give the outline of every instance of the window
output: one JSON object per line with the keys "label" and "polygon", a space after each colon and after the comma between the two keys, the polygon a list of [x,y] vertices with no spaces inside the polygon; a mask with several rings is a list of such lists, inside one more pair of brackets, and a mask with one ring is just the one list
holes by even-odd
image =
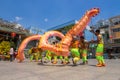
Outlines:
{"label": "window", "polygon": [[113,19],[112,20],[112,21],[114,25],[118,25],[120,22],[120,18],[115,18]]}
{"label": "window", "polygon": [[116,29],[111,30],[114,32],[120,32],[120,28],[116,28]]}
{"label": "window", "polygon": [[120,39],[114,39],[114,43],[120,43]]}
{"label": "window", "polygon": [[120,22],[115,22],[114,25],[118,25],[119,23]]}

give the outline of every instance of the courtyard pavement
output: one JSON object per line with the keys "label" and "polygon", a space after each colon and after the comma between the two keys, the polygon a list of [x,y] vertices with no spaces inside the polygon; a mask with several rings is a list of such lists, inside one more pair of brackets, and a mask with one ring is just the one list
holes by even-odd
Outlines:
{"label": "courtyard pavement", "polygon": [[[88,65],[79,65],[79,62],[77,66],[73,66],[72,63],[68,65],[61,65],[59,61],[59,63],[54,65],[50,63],[41,64],[37,62],[30,62],[30,61],[26,59],[25,61],[21,63],[17,63],[17,61],[12,62],[6,61],[0,61],[0,80],[120,80],[120,59],[107,59],[105,60],[107,65],[106,67],[97,67],[94,65],[98,63],[97,62],[95,59],[90,59],[87,61],[89,61]],[[82,62],[81,60],[80,63]]]}

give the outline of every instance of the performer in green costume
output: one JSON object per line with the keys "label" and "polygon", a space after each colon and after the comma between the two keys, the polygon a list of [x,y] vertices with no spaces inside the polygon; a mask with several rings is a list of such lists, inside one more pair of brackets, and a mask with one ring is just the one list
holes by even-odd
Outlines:
{"label": "performer in green costume", "polygon": [[38,48],[38,58],[42,64],[42,54],[43,50],[40,48]]}
{"label": "performer in green costume", "polygon": [[[47,49],[45,56],[45,60],[47,60],[51,61],[52,57],[51,52],[48,50]],[[44,60],[44,62],[45,62],[45,61]]]}
{"label": "performer in green costume", "polygon": [[72,47],[71,52],[73,59],[73,63],[75,64],[80,60],[80,56],[79,49],[77,48],[73,48]]}
{"label": "performer in green costume", "polygon": [[80,59],[79,44],[79,42],[80,41],[77,40],[73,41],[73,42],[71,46],[71,54],[73,58],[73,64],[75,64],[75,66]]}
{"label": "performer in green costume", "polygon": [[34,47],[29,50],[30,56],[30,60],[31,62],[34,58],[36,62],[38,61],[40,56],[43,56],[39,54],[42,54],[40,53],[38,48],[36,47]]}
{"label": "performer in green costume", "polygon": [[84,38],[84,36],[81,36],[80,39],[80,51],[82,55],[82,59],[83,63],[81,64],[88,64],[87,55],[88,43]]}
{"label": "performer in green costume", "polygon": [[104,44],[102,36],[100,33],[100,30],[98,30],[94,31],[96,32],[92,31],[97,37],[97,40],[96,41],[92,41],[92,42],[96,42],[97,43],[96,54],[96,58],[98,62],[99,63],[95,66],[99,67],[106,66],[105,63],[103,56],[104,50]]}
{"label": "performer in green costume", "polygon": [[[56,54],[55,54],[52,52],[48,50],[47,50],[45,58],[45,60],[47,60],[51,61],[51,63],[56,64],[58,60]],[[47,61],[43,61],[45,62]],[[52,60],[53,60],[54,61],[52,61]]]}

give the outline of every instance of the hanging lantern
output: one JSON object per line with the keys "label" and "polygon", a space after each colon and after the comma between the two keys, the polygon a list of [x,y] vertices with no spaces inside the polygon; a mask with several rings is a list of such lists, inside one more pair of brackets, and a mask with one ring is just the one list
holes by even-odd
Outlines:
{"label": "hanging lantern", "polygon": [[16,33],[14,32],[13,33],[12,31],[11,36],[13,39],[16,35]]}
{"label": "hanging lantern", "polygon": [[112,39],[114,37],[110,35],[109,38]]}

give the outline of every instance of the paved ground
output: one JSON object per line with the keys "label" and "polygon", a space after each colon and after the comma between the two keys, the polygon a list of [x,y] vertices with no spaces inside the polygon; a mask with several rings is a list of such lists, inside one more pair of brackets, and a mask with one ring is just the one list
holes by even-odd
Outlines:
{"label": "paved ground", "polygon": [[53,65],[50,63],[42,65],[37,63],[38,62],[30,62],[27,60],[26,60],[22,63],[17,63],[16,61],[12,62],[6,61],[0,61],[0,80],[120,80],[120,59],[118,59],[106,60],[106,62],[107,66],[105,67],[95,67],[96,61],[95,59],[90,59],[88,65],[82,65],[74,66],[71,64],[67,65],[63,65],[59,64]]}

